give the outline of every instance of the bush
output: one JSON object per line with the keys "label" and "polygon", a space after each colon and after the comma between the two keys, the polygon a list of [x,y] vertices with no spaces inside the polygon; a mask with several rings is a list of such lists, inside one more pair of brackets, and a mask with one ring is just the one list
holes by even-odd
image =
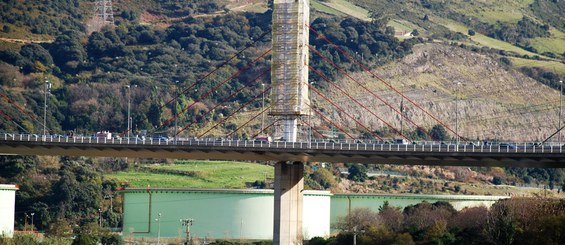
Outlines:
{"label": "bush", "polygon": [[501,185],[502,183],[502,178],[498,176],[494,176],[492,180],[492,183],[495,185]]}
{"label": "bush", "polygon": [[476,34],[474,30],[469,29],[468,31],[468,35],[470,36],[474,36]]}

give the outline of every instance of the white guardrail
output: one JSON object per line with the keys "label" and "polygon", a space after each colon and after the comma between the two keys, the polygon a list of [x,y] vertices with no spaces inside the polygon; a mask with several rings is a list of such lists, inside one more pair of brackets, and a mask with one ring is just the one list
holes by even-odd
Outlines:
{"label": "white guardrail", "polygon": [[553,143],[544,144],[534,143],[493,143],[479,144],[475,142],[471,144],[467,144],[452,142],[444,142],[430,141],[418,142],[410,144],[397,144],[379,141],[370,141],[362,142],[358,140],[328,141],[319,140],[308,142],[294,142],[276,141],[272,142],[251,140],[234,140],[207,138],[199,139],[168,139],[161,137],[154,139],[150,138],[144,139],[136,137],[128,138],[113,138],[109,139],[83,136],[45,135],[2,133],[0,136],[0,140],[7,141],[30,142],[90,144],[141,145],[166,145],[189,146],[213,146],[288,149],[316,149],[350,151],[390,151],[421,152],[489,152],[512,153],[563,153],[563,146]]}

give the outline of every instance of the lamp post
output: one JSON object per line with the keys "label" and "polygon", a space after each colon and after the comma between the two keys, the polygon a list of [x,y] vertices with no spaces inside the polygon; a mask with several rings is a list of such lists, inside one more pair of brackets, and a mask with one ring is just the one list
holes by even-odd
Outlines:
{"label": "lamp post", "polygon": [[27,221],[29,217],[27,213],[24,213],[25,217],[23,218],[25,218],[24,223],[24,231],[27,231]]}
{"label": "lamp post", "polygon": [[559,119],[557,123],[559,125],[557,129],[558,131],[559,129],[559,136],[557,136],[557,138],[559,141],[559,145],[561,148],[561,118],[563,106],[563,102],[561,99],[563,96],[563,82],[561,79],[559,82]]}
{"label": "lamp post", "polygon": [[34,217],[35,213],[32,212],[31,215],[31,230],[33,233],[34,229]]}
{"label": "lamp post", "polygon": [[[178,143],[177,142],[177,131],[178,123],[177,125],[178,117],[178,112],[175,104],[179,102],[176,102],[176,103],[172,105],[175,106],[174,110],[175,114],[175,118],[174,133],[174,144]],[[177,99],[178,101],[180,94],[178,92],[178,85],[179,81],[177,79],[175,82],[175,96]]]}
{"label": "lamp post", "polygon": [[401,94],[400,111],[400,132],[402,138],[403,136],[403,125],[404,109],[403,105],[404,93],[404,86],[402,83],[401,88]]}
{"label": "lamp post", "polygon": [[131,89],[130,85],[125,85],[125,87],[128,91],[128,99],[127,116],[127,137],[129,140],[130,136],[130,113],[131,95]]}
{"label": "lamp post", "polygon": [[162,214],[160,213],[158,213],[158,217],[159,218],[155,219],[158,223],[158,230],[157,245],[160,245],[160,233],[161,227],[160,223]]}
{"label": "lamp post", "polygon": [[43,124],[43,135],[45,138],[46,132],[46,119],[47,99],[47,95],[48,91],[51,87],[51,84],[47,79],[44,84],[44,107]]}
{"label": "lamp post", "polygon": [[456,113],[456,131],[455,129],[456,135],[456,141],[457,145],[459,145],[460,137],[459,138],[458,125],[458,117],[459,113],[458,109],[458,105],[459,95],[458,97],[459,91],[459,85],[462,83],[458,82],[456,84],[456,91],[455,95],[456,99],[456,103],[455,107]]}
{"label": "lamp post", "polygon": [[[310,128],[309,126],[310,132],[309,133],[309,137],[310,147],[311,145],[311,144],[313,136],[313,130],[312,119],[314,107],[313,102],[311,90],[313,90],[309,88],[308,91],[309,95],[308,97],[310,105],[310,111],[309,120]],[[314,82],[310,82],[310,85],[312,86],[316,83]]]}
{"label": "lamp post", "polygon": [[264,126],[264,122],[265,118],[264,111],[263,113],[264,107],[265,95],[264,91],[265,85],[266,84],[262,83],[262,87],[263,91],[262,96],[262,110],[261,108],[262,114],[261,129],[260,134],[263,134]]}
{"label": "lamp post", "polygon": [[98,210],[99,214],[99,227],[102,227],[102,216],[101,212],[102,214],[102,209],[99,208]]}

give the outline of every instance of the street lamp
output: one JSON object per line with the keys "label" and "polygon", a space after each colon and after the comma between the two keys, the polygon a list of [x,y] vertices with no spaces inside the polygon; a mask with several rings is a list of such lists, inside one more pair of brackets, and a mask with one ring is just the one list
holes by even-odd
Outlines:
{"label": "street lamp", "polygon": [[458,113],[459,115],[458,108],[458,96],[459,84],[460,84],[459,81],[456,85],[456,91],[455,95],[456,101],[455,108],[456,120],[455,124],[456,130],[456,139],[457,145],[459,145],[458,128]]}
{"label": "street lamp", "polygon": [[262,114],[261,129],[260,134],[263,134],[264,126],[264,122],[265,118],[264,111],[263,112],[264,108],[265,93],[264,89],[266,84],[262,83],[263,92],[262,95]]}
{"label": "street lamp", "polygon": [[25,220],[24,225],[24,231],[27,231],[27,224],[29,223],[27,223],[29,216],[27,213],[24,213],[25,217],[23,218],[25,218],[24,222]]}
{"label": "street lamp", "polygon": [[559,145],[561,146],[561,118],[563,106],[563,102],[561,99],[563,96],[563,82],[561,79],[559,82],[559,118],[558,122],[557,122],[559,126],[558,126],[557,130],[559,130],[559,136],[557,136],[557,137],[559,141]]}
{"label": "street lamp", "polygon": [[99,207],[98,212],[99,210],[99,226],[102,227],[102,211]]}
{"label": "street lamp", "polygon": [[130,85],[125,85],[125,87],[128,91],[128,100],[127,117],[127,137],[129,140],[130,136],[130,125],[131,127],[130,118],[130,112],[131,94],[131,89]]}
{"label": "street lamp", "polygon": [[401,88],[401,94],[400,111],[400,136],[403,137],[403,125],[404,109],[403,105],[404,93],[404,86],[402,83]]}
{"label": "street lamp", "polygon": [[31,230],[33,233],[34,229],[34,217],[35,213],[32,212],[31,215]]}
{"label": "street lamp", "polygon": [[174,144],[178,143],[177,142],[177,136],[178,118],[178,112],[175,104],[179,102],[178,101],[180,95],[178,92],[178,80],[176,80],[175,83],[175,98],[177,98],[177,102],[174,104],[172,105],[176,108],[174,108],[175,115],[174,135]]}
{"label": "street lamp", "polygon": [[48,91],[51,87],[51,84],[47,79],[44,84],[44,107],[43,124],[43,135],[45,138],[46,132],[46,119],[47,99],[47,95]]}
{"label": "street lamp", "polygon": [[158,230],[157,245],[160,245],[160,233],[161,227],[160,223],[162,214],[160,213],[158,213],[158,217],[159,218],[155,219],[158,223]]}

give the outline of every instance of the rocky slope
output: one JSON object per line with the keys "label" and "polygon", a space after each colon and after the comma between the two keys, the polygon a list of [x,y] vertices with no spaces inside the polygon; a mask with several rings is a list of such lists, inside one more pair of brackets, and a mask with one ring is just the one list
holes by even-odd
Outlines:
{"label": "rocky slope", "polygon": [[[453,130],[456,131],[456,119],[458,123],[458,131],[462,137],[474,140],[495,139],[507,141],[541,141],[556,131],[558,126],[559,92],[539,83],[517,71],[505,68],[496,60],[488,56],[457,47],[437,43],[417,45],[411,54],[400,61],[374,70],[384,81],[399,91],[403,92],[406,96]],[[399,114],[359,86],[349,78],[345,77],[340,82],[340,86],[372,110],[385,121],[399,129],[401,121]],[[352,74],[355,79],[371,89],[376,94],[398,111],[402,100],[400,96],[368,73]],[[387,126],[334,88],[330,86],[329,94],[353,115],[358,115],[361,122],[373,129]],[[403,102],[406,115],[417,124],[429,129],[439,123],[405,99]],[[339,123],[349,128],[361,128],[344,114],[336,111]],[[328,111],[333,110],[323,98],[313,96],[319,106]],[[414,130],[415,126],[404,119],[403,126],[404,130]]]}

